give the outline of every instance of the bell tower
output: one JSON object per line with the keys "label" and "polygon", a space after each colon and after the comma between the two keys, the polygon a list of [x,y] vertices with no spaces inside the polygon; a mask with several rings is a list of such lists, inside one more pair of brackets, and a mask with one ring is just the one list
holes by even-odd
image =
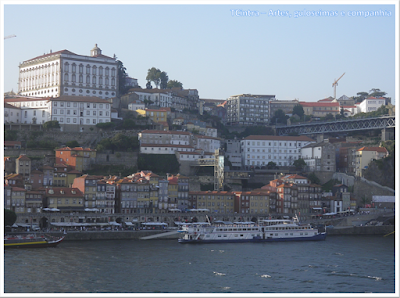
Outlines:
{"label": "bell tower", "polygon": [[95,46],[91,51],[91,56],[94,57],[100,55],[101,55],[101,50],[97,45],[96,43]]}

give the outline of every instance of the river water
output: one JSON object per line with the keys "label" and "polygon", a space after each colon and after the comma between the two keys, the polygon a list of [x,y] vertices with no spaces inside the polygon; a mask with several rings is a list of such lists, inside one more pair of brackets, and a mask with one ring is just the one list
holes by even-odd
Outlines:
{"label": "river water", "polygon": [[140,241],[134,240],[100,241],[65,241],[55,248],[25,249],[8,249],[4,251],[4,293],[245,293],[395,293],[395,241],[393,236],[328,236],[325,241],[260,243],[192,244],[180,244],[175,240],[156,240]]}

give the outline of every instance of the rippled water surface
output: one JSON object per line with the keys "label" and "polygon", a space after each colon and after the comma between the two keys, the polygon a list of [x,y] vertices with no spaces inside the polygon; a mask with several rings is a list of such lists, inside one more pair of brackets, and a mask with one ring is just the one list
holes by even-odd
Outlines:
{"label": "rippled water surface", "polygon": [[134,240],[63,242],[56,248],[26,249],[7,249],[4,253],[4,277],[5,293],[371,293],[394,293],[395,281],[394,263],[395,259],[394,238],[378,236],[330,236],[324,241],[310,242],[199,244],[201,245],[180,244],[173,240],[133,241]]}

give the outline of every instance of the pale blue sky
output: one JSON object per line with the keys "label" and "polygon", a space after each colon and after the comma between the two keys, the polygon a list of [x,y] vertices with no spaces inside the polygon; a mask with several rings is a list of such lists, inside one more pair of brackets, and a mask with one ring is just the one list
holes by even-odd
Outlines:
{"label": "pale blue sky", "polygon": [[[245,93],[258,94],[273,94],[278,99],[298,99],[302,101],[316,101],[333,95],[332,83],[345,72],[337,88],[337,98],[342,95],[353,96],[358,92],[378,88],[388,93],[394,104],[395,94],[395,5],[278,5],[266,4],[257,5],[94,5],[22,5],[4,4],[4,36],[15,34],[16,38],[4,40],[4,91],[17,90],[19,63],[40,55],[65,49],[80,55],[89,55],[96,42],[106,56],[115,54],[124,64],[129,75],[137,79],[140,86],[145,87],[147,71],[152,66],[166,72],[170,79],[180,80],[185,88],[196,88],[201,98],[225,99],[232,95]],[[380,10],[391,12],[391,16],[367,17],[347,15],[352,11]],[[338,16],[309,16],[295,18],[295,11],[305,11],[338,11]],[[232,9],[252,10],[266,13],[256,17],[232,16]],[[291,17],[269,16],[270,10],[277,10],[290,12]]]}

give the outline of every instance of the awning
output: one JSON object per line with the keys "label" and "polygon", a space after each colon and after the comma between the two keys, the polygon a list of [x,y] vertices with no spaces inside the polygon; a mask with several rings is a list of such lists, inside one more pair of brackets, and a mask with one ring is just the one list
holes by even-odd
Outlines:
{"label": "awning", "polygon": [[158,226],[168,226],[168,225],[167,223],[151,222],[146,222],[141,224],[143,225]]}
{"label": "awning", "polygon": [[120,226],[122,225],[114,221],[113,222],[109,222],[108,224],[114,226]]}

